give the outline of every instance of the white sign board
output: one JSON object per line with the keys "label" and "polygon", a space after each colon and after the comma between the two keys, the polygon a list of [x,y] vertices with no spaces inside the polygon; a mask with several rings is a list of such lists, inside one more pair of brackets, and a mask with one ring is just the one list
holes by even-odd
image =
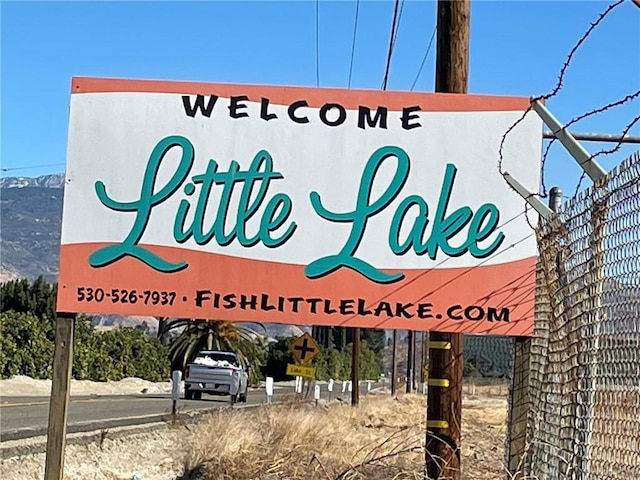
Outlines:
{"label": "white sign board", "polygon": [[[498,149],[505,133],[530,104],[525,97],[511,97],[82,78],[75,78],[72,87],[65,190],[61,238],[58,311],[104,313],[308,324],[395,328],[518,335],[531,334],[536,240],[523,214],[523,201],[509,188],[498,171]],[[504,146],[503,168],[532,191],[538,191],[542,125],[537,115],[527,115],[511,132]]]}

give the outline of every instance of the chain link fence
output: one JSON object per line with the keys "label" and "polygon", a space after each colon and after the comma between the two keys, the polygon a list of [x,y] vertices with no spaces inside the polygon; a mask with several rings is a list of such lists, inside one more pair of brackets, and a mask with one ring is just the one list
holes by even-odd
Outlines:
{"label": "chain link fence", "polygon": [[463,358],[465,365],[465,373],[474,379],[485,379],[494,380],[501,379],[505,381],[510,378],[512,372],[513,354],[513,337],[492,335],[481,335],[465,334],[463,337]]}
{"label": "chain link fence", "polygon": [[523,474],[539,480],[577,479],[640,480],[640,152],[633,155],[591,188],[569,201],[555,218],[540,224],[537,233],[540,256],[537,279],[535,328],[531,342],[528,378],[529,404]]}

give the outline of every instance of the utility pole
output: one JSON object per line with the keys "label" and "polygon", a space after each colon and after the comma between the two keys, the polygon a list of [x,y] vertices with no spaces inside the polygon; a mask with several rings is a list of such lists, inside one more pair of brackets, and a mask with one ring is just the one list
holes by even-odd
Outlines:
{"label": "utility pole", "polygon": [[[463,337],[459,333],[430,332],[429,373],[428,385],[427,434],[425,454],[425,468],[428,479],[434,480],[438,479],[461,480],[460,448],[462,407]],[[469,59],[468,55],[469,45],[470,0],[437,0],[437,20],[435,92],[460,93],[467,93]]]}
{"label": "utility pole", "polygon": [[413,352],[414,344],[414,333],[411,329],[408,332],[408,350],[407,359],[406,382],[406,393],[412,393],[413,385],[413,371],[414,369],[413,364],[414,356]]}
{"label": "utility pole", "polygon": [[392,353],[392,364],[391,387],[391,395],[394,396],[396,395],[397,379],[397,330],[395,329],[393,330]]}
{"label": "utility pole", "polygon": [[352,370],[351,374],[352,384],[352,393],[351,400],[352,406],[357,406],[359,403],[359,371],[360,337],[360,327],[354,327],[353,330],[352,353]]}

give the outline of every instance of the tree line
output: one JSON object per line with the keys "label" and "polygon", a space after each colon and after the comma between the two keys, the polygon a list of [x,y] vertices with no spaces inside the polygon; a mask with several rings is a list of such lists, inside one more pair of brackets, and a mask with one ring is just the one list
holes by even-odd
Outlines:
{"label": "tree line", "polygon": [[[78,315],[74,335],[73,378],[80,380],[104,381],[135,377],[151,381],[164,381],[169,379],[171,370],[182,370],[200,350],[209,349],[234,351],[241,355],[251,367],[251,381],[254,385],[268,375],[280,380],[291,379],[286,374],[286,364],[295,362],[288,346],[294,337],[267,338],[266,329],[250,329],[244,324],[211,319],[179,319],[159,318],[157,335],[150,336],[144,327],[120,327],[100,332],[92,323],[92,316]],[[57,284],[48,282],[41,276],[32,282],[26,279],[13,280],[0,284],[0,378],[7,378],[17,375],[24,375],[39,379],[51,379],[52,373],[56,312],[55,307]],[[310,365],[316,366],[316,379],[350,379],[351,361],[352,329],[340,327],[314,327],[312,334],[323,348]],[[381,370],[381,353],[384,346],[384,330],[361,329],[360,375],[362,379],[376,379]]]}

